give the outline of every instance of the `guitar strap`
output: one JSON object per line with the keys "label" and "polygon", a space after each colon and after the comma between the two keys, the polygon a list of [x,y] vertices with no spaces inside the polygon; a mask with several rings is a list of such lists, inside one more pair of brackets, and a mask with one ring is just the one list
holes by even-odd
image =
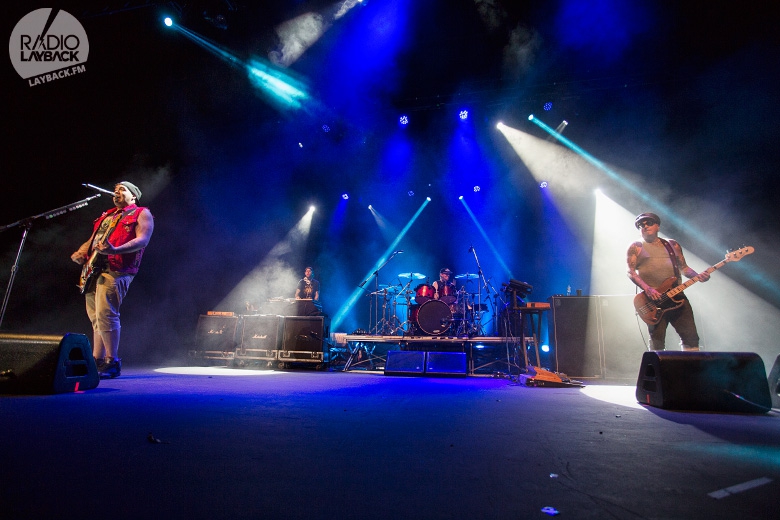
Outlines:
{"label": "guitar strap", "polygon": [[678,259],[671,244],[666,240],[659,237],[659,239],[666,249],[672,261],[674,270],[674,274],[678,282],[681,282],[681,277],[678,264]]}

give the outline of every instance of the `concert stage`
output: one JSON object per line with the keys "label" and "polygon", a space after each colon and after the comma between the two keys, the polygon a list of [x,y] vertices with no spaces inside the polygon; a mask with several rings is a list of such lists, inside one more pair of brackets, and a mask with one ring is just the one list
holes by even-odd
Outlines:
{"label": "concert stage", "polygon": [[460,378],[386,377],[381,372],[298,369],[289,371],[169,366],[152,368],[125,367],[120,378],[101,381],[97,388],[75,394],[0,396],[3,425],[1,436],[5,479],[0,494],[4,518],[292,518],[327,519],[546,518],[544,511],[559,511],[559,518],[596,519],[684,518],[689,519],[777,518],[777,497],[780,493],[780,417],[776,411],[756,415],[673,411],[637,405],[634,385],[589,384],[583,388],[529,388],[504,378],[472,376]]}
{"label": "concert stage", "polygon": [[462,375],[491,374],[497,373],[510,374],[517,374],[529,364],[523,349],[533,345],[533,338],[525,338],[491,336],[457,337],[409,336],[349,335],[340,338],[347,346],[348,355],[343,370],[365,369],[372,370],[384,369],[387,361],[388,352],[398,351],[411,352],[463,353],[463,362]]}

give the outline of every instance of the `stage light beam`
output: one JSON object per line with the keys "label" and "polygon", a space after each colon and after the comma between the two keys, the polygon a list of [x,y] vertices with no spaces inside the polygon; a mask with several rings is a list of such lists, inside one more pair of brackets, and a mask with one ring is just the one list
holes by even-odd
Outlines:
{"label": "stage light beam", "polygon": [[511,271],[486,232],[466,202],[461,196],[460,200],[468,214],[472,220],[485,241],[507,276],[511,279],[513,278]]}
{"label": "stage light beam", "polygon": [[[367,280],[390,256],[429,203],[431,198],[428,198],[419,208],[406,225],[386,249],[385,251],[366,274],[363,279]],[[347,300],[341,307],[334,316],[331,326],[331,330],[337,330],[343,321],[349,311],[350,311],[364,291],[363,287],[358,286],[353,292]]]}

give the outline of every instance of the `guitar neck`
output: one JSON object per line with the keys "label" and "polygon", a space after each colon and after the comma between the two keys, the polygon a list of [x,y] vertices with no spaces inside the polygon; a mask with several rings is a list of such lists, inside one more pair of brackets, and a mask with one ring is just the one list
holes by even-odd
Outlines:
{"label": "guitar neck", "polygon": [[[692,278],[674,288],[669,290],[665,294],[670,297],[674,296],[682,292],[686,289],[694,284],[699,281],[697,278]],[[708,268],[704,272],[710,274],[716,270],[724,266],[728,262],[724,260]]]}

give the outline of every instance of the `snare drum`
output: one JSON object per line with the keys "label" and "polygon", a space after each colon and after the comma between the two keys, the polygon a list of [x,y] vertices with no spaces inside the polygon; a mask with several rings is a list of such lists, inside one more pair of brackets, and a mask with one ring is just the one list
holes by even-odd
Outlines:
{"label": "snare drum", "polygon": [[416,295],[415,300],[417,304],[423,304],[434,298],[435,293],[434,289],[431,285],[421,284],[415,288],[415,293]]}
{"label": "snare drum", "polygon": [[439,288],[439,300],[440,300],[449,305],[455,304],[457,301],[457,296],[456,289],[454,285],[445,285]]}
{"label": "snare drum", "polygon": [[452,323],[452,318],[449,306],[441,300],[430,300],[420,306],[417,317],[417,321],[419,329],[430,335],[438,336],[445,335]]}

